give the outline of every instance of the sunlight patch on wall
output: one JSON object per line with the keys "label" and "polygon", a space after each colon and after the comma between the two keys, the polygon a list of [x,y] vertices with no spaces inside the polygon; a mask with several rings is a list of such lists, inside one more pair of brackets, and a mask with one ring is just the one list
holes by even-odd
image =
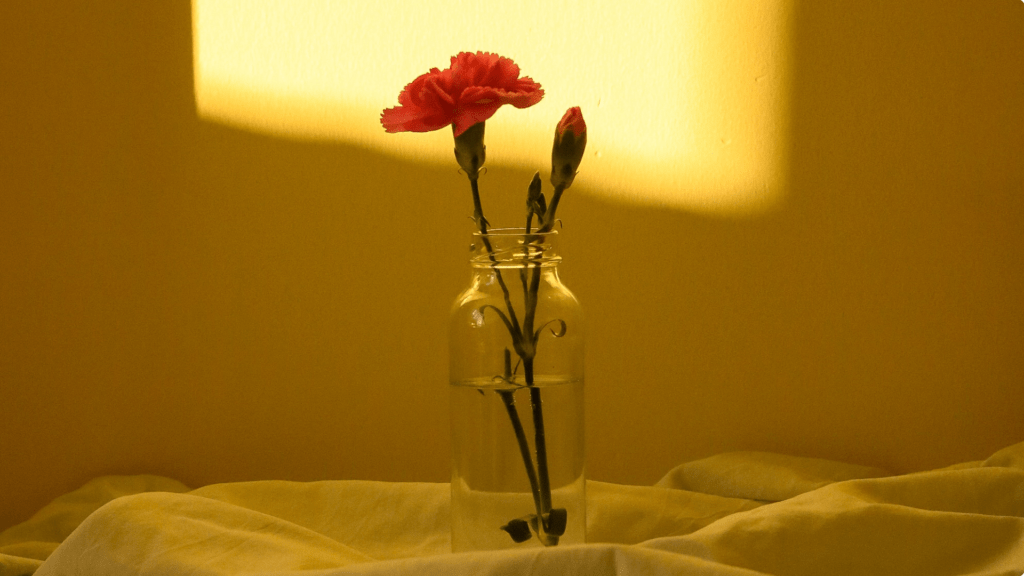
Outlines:
{"label": "sunlight patch on wall", "polygon": [[433,67],[447,68],[450,56],[465,49],[496,52],[516,60],[524,74],[541,83],[547,94],[541,103],[524,111],[505,106],[487,123],[488,166],[513,165],[548,173],[553,128],[567,107],[581,105],[589,128],[588,154],[577,182],[578,189],[627,201],[705,212],[756,213],[777,204],[783,187],[787,130],[789,0],[697,0],[680,3],[649,0],[612,1],[531,0],[498,4],[450,0],[360,2],[321,0],[193,0],[194,75],[199,117],[278,136],[348,142],[388,154],[454,166],[450,129],[428,134],[385,134],[378,121],[382,109],[397,105],[397,95],[408,82]]}

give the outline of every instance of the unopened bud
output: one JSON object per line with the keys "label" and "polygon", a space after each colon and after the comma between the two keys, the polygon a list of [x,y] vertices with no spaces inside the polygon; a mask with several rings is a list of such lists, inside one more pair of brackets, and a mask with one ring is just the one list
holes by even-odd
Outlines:
{"label": "unopened bud", "polygon": [[551,183],[557,188],[568,188],[572,183],[583,157],[586,145],[587,137],[586,125],[579,107],[571,107],[564,115],[557,125],[552,153],[552,162]]}
{"label": "unopened bud", "polygon": [[527,202],[527,215],[535,214],[543,218],[546,211],[546,205],[545,198],[542,192],[542,182],[538,171],[534,176],[528,189]]}

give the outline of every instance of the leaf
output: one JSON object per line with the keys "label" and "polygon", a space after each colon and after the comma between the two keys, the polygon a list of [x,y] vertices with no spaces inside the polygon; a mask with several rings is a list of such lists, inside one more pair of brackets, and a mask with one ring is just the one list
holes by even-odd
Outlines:
{"label": "leaf", "polygon": [[547,526],[547,532],[556,536],[560,536],[564,534],[567,523],[567,512],[565,508],[557,508],[551,510],[548,515]]}
{"label": "leaf", "polygon": [[501,319],[505,324],[510,333],[515,337],[516,332],[507,316],[499,309],[493,305],[488,304],[482,306],[478,309],[482,316],[485,309],[489,308],[493,310],[498,314]]}
{"label": "leaf", "polygon": [[553,323],[559,323],[559,330],[557,331],[553,328],[550,329],[554,337],[559,338],[563,337],[567,331],[567,325],[565,321],[560,319],[556,319],[548,322],[541,326],[534,334],[535,341],[538,338],[541,331],[548,326]]}
{"label": "leaf", "polygon": [[529,525],[527,521],[523,519],[513,519],[503,526],[501,526],[501,529],[507,532],[516,543],[521,543],[528,540],[533,536]]}

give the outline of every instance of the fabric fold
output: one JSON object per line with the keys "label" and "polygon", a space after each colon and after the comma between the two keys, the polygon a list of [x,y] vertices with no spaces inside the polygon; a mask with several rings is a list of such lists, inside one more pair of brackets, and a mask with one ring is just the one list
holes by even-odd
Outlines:
{"label": "fabric fold", "polygon": [[54,575],[163,574],[294,576],[345,575],[573,574],[629,576],[673,574],[801,576],[826,573],[832,575],[971,576],[1024,574],[1024,442],[1001,450],[987,460],[901,476],[851,464],[760,453],[732,453],[685,464],[670,471],[656,486],[628,486],[592,481],[588,482],[588,544],[546,548],[526,546],[503,552],[450,554],[448,484],[353,481],[296,482],[268,481],[218,484],[191,490],[174,480],[149,476],[100,478],[52,502],[27,522],[0,533],[0,576]]}

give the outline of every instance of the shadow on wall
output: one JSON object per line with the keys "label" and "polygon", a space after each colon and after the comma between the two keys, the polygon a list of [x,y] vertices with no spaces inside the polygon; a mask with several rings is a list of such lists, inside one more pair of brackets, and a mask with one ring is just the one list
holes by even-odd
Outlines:
{"label": "shadow on wall", "polygon": [[[194,485],[261,477],[306,480],[334,478],[446,481],[448,464],[445,325],[448,305],[469,275],[464,261],[471,203],[458,172],[399,162],[357,148],[260,136],[198,121],[192,100],[189,3],[142,4],[108,1],[56,8],[47,2],[3,7],[3,186],[0,215],[0,381],[4,406],[0,425],[0,527],[22,520],[49,499],[103,473],[157,473]],[[1019,161],[1024,145],[1024,4],[1006,1],[944,6],[918,1],[886,6],[852,1],[798,4],[793,38],[792,161],[786,202],[771,214],[749,219],[713,218],[594,200],[582,175],[559,211],[566,224],[564,277],[588,310],[588,465],[592,478],[650,484],[677,463],[723,451],[753,449],[846,460],[905,472],[979,458],[1022,439],[1024,314],[1024,169]],[[493,165],[483,185],[494,214],[518,210],[519,197],[488,197],[489,191],[521,190],[531,175]]]}

